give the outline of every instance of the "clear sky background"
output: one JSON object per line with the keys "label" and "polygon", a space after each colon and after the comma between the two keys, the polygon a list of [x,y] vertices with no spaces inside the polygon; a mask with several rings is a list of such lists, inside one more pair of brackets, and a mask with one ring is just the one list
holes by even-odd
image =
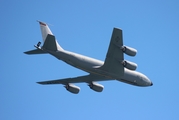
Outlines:
{"label": "clear sky background", "polygon": [[[27,1],[23,0],[0,0],[0,7],[0,61],[0,120],[68,120],[72,119],[81,120],[120,120],[129,120],[133,119],[140,120],[179,120],[179,81],[178,77],[179,71],[178,57],[179,49],[179,0],[152,0],[148,1],[140,0],[108,0],[98,1],[94,0],[86,1],[73,1],[68,0],[64,2],[60,1],[36,0]],[[63,85],[53,85],[45,86],[36,84],[37,81],[73,77],[81,75],[86,75],[87,73],[72,67],[61,61],[49,55],[37,55],[27,56],[23,52],[29,50],[34,49],[33,45],[42,40],[39,24],[35,20],[40,20],[50,24],[50,28],[60,44],[65,49],[101,60],[105,59],[106,54],[110,40],[113,27],[117,27],[123,29],[123,36],[124,44],[132,47],[138,50],[136,57],[130,57],[125,55],[126,59],[138,64],[137,71],[144,73],[152,80],[154,85],[151,87],[138,87],[115,81],[99,82],[105,87],[102,93],[98,93],[91,90],[85,83],[75,84],[81,88],[80,94],[75,95],[70,93],[64,89]]]}

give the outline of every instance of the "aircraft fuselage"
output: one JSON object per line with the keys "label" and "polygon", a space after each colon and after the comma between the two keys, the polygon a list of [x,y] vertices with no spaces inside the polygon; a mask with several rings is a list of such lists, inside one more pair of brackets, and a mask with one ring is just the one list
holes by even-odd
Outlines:
{"label": "aircraft fuselage", "polygon": [[[59,51],[53,52],[55,51],[48,51],[47,49],[47,53],[48,52],[52,55],[58,59],[63,61],[72,66],[87,72],[90,73],[100,75],[106,77],[106,80],[110,79],[112,80],[116,80],[133,85],[138,86],[151,86],[152,84],[152,82],[143,74],[139,72],[126,69],[125,67],[124,71],[124,75],[122,77],[118,77],[117,75],[110,73],[106,71],[103,71],[97,68],[101,66],[105,63],[104,62],[99,60],[82,55],[75,53],[64,50],[65,51]],[[99,79],[98,81],[100,81]],[[102,81],[104,81],[103,79]]]}

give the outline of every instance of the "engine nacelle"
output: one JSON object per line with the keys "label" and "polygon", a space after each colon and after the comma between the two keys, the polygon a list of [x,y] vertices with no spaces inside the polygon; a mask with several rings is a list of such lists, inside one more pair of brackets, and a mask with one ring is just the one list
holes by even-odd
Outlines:
{"label": "engine nacelle", "polygon": [[127,61],[126,60],[122,62],[123,66],[128,69],[131,70],[136,70],[137,66],[137,64],[129,61]]}
{"label": "engine nacelle", "polygon": [[137,50],[133,48],[126,46],[122,46],[121,49],[124,53],[130,56],[135,56],[137,52]]}
{"label": "engine nacelle", "polygon": [[79,93],[80,89],[79,87],[72,84],[69,84],[63,87],[67,88],[65,89],[72,93],[77,94]]}
{"label": "engine nacelle", "polygon": [[97,92],[102,92],[104,87],[103,85],[93,82],[89,84],[89,87],[93,90]]}

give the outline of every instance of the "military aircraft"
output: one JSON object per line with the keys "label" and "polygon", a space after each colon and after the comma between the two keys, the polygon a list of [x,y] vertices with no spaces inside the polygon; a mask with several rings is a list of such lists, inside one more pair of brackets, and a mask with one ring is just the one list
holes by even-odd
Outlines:
{"label": "military aircraft", "polygon": [[79,87],[73,84],[74,83],[79,83],[83,82],[87,83],[89,87],[93,90],[97,92],[102,92],[104,87],[104,86],[96,82],[98,81],[102,81],[115,80],[133,85],[138,86],[152,86],[153,84],[148,77],[143,74],[139,72],[135,71],[138,65],[134,63],[126,60],[124,60],[124,53],[130,56],[135,56],[137,52],[137,50],[133,48],[126,46],[123,45],[123,41],[122,30],[117,28],[113,29],[112,35],[106,57],[104,62],[99,60],[82,55],[72,52],[66,50],[61,47],[54,36],[46,23],[39,21],[40,26],[43,40],[44,44],[40,47],[41,43],[39,41],[37,45],[34,45],[36,49],[25,52],[24,53],[29,55],[36,54],[44,54],[48,53],[60,60],[61,60],[70,65],[74,67],[82,70],[88,73],[90,73],[89,74],[72,78],[68,78],[38,82],[36,82],[43,85],[58,84],[63,84],[66,89],[67,90],[72,93],[77,94],[79,93],[80,89]]}

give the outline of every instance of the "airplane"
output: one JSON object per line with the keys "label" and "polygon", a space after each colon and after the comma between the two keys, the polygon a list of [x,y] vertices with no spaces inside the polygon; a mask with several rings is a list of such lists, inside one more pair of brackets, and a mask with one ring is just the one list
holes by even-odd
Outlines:
{"label": "airplane", "polygon": [[39,22],[43,40],[43,44],[41,47],[41,42],[38,42],[37,45],[34,45],[36,49],[24,52],[24,53],[29,55],[38,54],[44,54],[48,53],[53,56],[76,68],[80,69],[90,74],[86,75],[72,78],[68,78],[52,80],[38,82],[36,83],[44,85],[59,84],[63,84],[66,89],[67,90],[72,93],[77,94],[79,93],[80,89],[78,86],[74,85],[74,83],[87,83],[89,87],[93,90],[97,92],[102,92],[104,87],[104,86],[96,82],[103,81],[115,80],[136,86],[146,87],[147,86],[152,86],[153,84],[151,80],[145,75],[139,72],[135,71],[137,67],[137,64],[126,60],[124,58],[124,53],[130,56],[135,56],[137,52],[137,50],[133,48],[123,45],[123,37],[122,30],[117,28],[114,28],[112,34],[108,50],[106,56],[105,60],[104,62],[99,60],[82,55],[72,52],[65,50],[60,46],[55,37],[45,22],[37,21]]}

